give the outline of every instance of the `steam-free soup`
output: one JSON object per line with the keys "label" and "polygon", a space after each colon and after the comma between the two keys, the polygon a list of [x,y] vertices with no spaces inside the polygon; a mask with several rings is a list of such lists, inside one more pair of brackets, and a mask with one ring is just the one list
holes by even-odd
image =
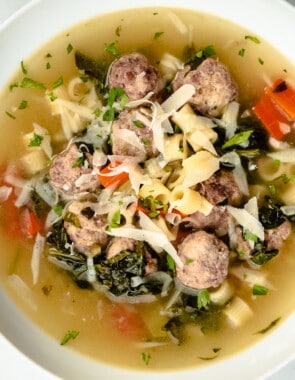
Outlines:
{"label": "steam-free soup", "polygon": [[294,286],[295,259],[293,251],[294,189],[294,67],[258,36],[216,17],[179,9],[147,8],[99,16],[72,28],[45,44],[32,57],[24,57],[19,70],[2,91],[0,120],[1,198],[1,283],[25,313],[59,344],[113,365],[145,369],[168,369],[208,365],[208,361],[225,358],[255,343],[288,317],[295,307],[290,291]]}

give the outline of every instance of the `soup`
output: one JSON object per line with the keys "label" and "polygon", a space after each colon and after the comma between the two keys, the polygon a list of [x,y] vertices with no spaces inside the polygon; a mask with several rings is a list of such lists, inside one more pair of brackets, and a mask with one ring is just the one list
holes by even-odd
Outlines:
{"label": "soup", "polygon": [[[1,140],[2,183],[1,188],[1,283],[25,313],[59,344],[113,365],[145,369],[171,369],[205,365],[234,354],[259,340],[295,310],[290,291],[294,284],[293,277],[295,262],[292,252],[294,237],[291,231],[293,214],[292,118],[287,111],[278,111],[280,124],[271,128],[263,117],[264,88],[272,94],[271,104],[276,104],[283,91],[292,91],[294,67],[282,58],[272,62],[277,52],[257,36],[213,16],[177,9],[147,8],[101,16],[74,27],[50,41],[30,57],[20,62],[20,69],[1,94],[2,112],[0,122],[5,128]],[[185,80],[194,69],[206,76],[208,62],[231,87],[225,104],[200,109],[200,104],[190,104],[195,86]],[[146,93],[137,95],[121,79],[129,59],[135,67],[144,65],[151,79],[145,82],[139,72],[136,77]]]}

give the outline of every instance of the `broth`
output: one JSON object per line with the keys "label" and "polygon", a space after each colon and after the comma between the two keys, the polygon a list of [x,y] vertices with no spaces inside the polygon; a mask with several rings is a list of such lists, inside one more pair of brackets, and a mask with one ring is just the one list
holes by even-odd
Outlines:
{"label": "broth", "polygon": [[[188,340],[181,346],[173,344],[155,347],[130,343],[127,338],[115,329],[108,316],[115,306],[102,295],[92,290],[79,288],[65,271],[48,262],[46,255],[41,256],[39,279],[35,286],[32,281],[31,260],[34,240],[12,241],[6,234],[6,227],[0,210],[1,235],[0,276],[2,284],[24,313],[59,343],[67,331],[77,331],[80,335],[68,342],[67,347],[112,365],[144,369],[177,369],[194,366],[208,365],[208,359],[218,360],[237,353],[255,343],[266,334],[259,333],[274,321],[282,322],[295,309],[295,300],[289,295],[295,284],[295,258],[293,252],[295,234],[291,235],[283,245],[278,256],[265,265],[272,287],[266,296],[253,297],[249,288],[230,276],[237,286],[236,294],[245,299],[253,311],[253,317],[240,327],[233,328],[222,320],[220,329],[204,333],[199,325],[187,327]],[[164,51],[182,58],[183,48],[193,42],[197,50],[209,45],[213,45],[220,60],[228,66],[240,89],[240,103],[252,107],[263,92],[266,78],[273,79],[282,77],[295,78],[294,66],[263,40],[258,44],[244,37],[250,35],[249,31],[210,15],[178,9],[149,8],[125,11],[96,17],[66,31],[44,45],[30,57],[24,57],[23,65],[8,84],[20,83],[25,75],[43,84],[49,89],[61,75],[65,84],[73,77],[79,75],[75,63],[75,50],[100,61],[102,56],[110,63],[114,58],[105,51],[106,45],[116,41],[121,54],[137,51],[143,52],[156,65]],[[52,114],[50,105],[40,90],[19,88],[3,89],[1,96],[1,116],[0,162],[5,167],[9,161],[16,162],[25,152],[22,137],[31,131],[34,122],[50,131],[54,153],[60,152],[67,142],[63,135],[60,117]],[[151,331],[159,331],[167,318],[159,313],[167,302],[166,298],[155,304],[140,304],[137,308]],[[31,290],[30,301],[24,300],[9,285],[8,275],[18,275]],[[172,21],[176,14],[188,28],[183,34]],[[151,356],[147,366],[143,358],[143,353]],[[23,109],[18,105],[27,100],[27,107]],[[156,33],[163,33],[156,39]],[[244,49],[244,56],[238,53]],[[71,44],[73,51],[68,51]]]}

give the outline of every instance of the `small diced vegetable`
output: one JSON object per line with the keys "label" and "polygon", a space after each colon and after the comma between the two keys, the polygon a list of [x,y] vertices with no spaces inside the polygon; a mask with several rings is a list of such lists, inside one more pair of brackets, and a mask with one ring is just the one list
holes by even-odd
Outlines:
{"label": "small diced vegetable", "polygon": [[288,116],[289,117],[293,119],[295,118],[295,90],[290,87],[284,80],[280,79],[279,79],[274,82],[273,86],[267,88],[266,93]]}

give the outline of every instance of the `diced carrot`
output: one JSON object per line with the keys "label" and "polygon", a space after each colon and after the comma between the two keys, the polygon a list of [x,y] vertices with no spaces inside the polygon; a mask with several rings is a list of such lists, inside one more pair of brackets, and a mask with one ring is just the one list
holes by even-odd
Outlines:
{"label": "diced carrot", "polygon": [[185,214],[178,210],[179,209],[173,208],[172,211],[172,213],[176,214],[181,216],[182,219],[188,216],[188,214]]}
{"label": "diced carrot", "polygon": [[266,93],[253,108],[254,113],[262,123],[268,132],[271,136],[278,140],[282,140],[283,137],[288,133],[288,129],[285,129],[282,127],[290,124],[290,120],[283,112],[274,102],[271,97]]}
{"label": "diced carrot", "polygon": [[140,314],[133,305],[117,304],[113,304],[110,315],[111,315],[111,322],[115,330],[119,332],[121,336],[125,337],[126,339],[130,339],[134,340],[143,339],[147,334],[147,329],[145,324]]}
{"label": "diced carrot", "polygon": [[291,119],[295,119],[295,90],[290,87],[283,79],[277,79],[271,87],[266,88],[266,93]]}
{"label": "diced carrot", "polygon": [[42,224],[43,224],[41,220],[37,218],[36,214],[31,210],[30,210],[26,207],[22,207],[20,211],[19,212],[19,221],[20,229],[25,237],[30,238],[34,238],[37,234],[37,233],[41,231],[43,227]]}
{"label": "diced carrot", "polygon": [[110,163],[102,169],[98,175],[101,184],[106,188],[116,188],[120,186],[126,182],[129,178],[129,176],[128,172],[123,171],[119,173],[114,173],[113,175],[111,174],[115,168],[121,164],[120,162],[113,162],[115,163]]}

